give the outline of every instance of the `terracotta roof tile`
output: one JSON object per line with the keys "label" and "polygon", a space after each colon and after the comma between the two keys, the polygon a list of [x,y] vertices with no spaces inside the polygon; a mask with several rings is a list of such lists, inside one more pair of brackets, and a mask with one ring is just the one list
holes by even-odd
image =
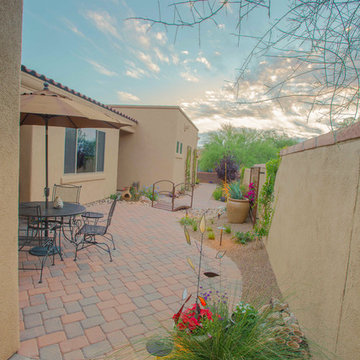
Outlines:
{"label": "terracotta roof tile", "polygon": [[25,73],[29,74],[37,78],[45,81],[52,85],[53,85],[59,88],[75,95],[81,98],[97,105],[108,110],[121,116],[126,119],[135,123],[139,122],[135,119],[118,111],[115,110],[109,106],[104,104],[78,92],[68,87],[49,78],[42,74],[38,74],[35,70],[28,69],[25,65],[21,65],[21,70]]}

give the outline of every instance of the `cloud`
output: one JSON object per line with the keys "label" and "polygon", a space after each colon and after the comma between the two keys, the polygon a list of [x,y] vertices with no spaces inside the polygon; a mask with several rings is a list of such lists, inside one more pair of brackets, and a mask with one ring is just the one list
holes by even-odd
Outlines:
{"label": "cloud", "polygon": [[[201,132],[217,130],[221,124],[229,122],[236,127],[246,127],[267,130],[273,129],[286,132],[290,136],[302,138],[316,136],[329,130],[328,120],[322,120],[323,114],[320,109],[314,109],[309,119],[306,115],[309,108],[307,101],[298,96],[281,97],[281,93],[269,93],[268,90],[284,77],[287,71],[285,62],[281,61],[262,66],[257,73],[251,74],[251,80],[239,82],[237,89],[234,84],[229,83],[218,91],[206,91],[203,96],[187,102],[183,101],[181,105],[200,130]],[[309,92],[309,83],[303,79],[290,84],[288,91],[298,90],[297,94]]]}
{"label": "cloud", "polygon": [[85,12],[85,17],[92,21],[95,25],[97,29],[106,34],[109,34],[119,39],[121,38],[120,34],[118,32],[116,25],[116,19],[112,17],[105,11],[100,11],[98,12],[89,10]]}
{"label": "cloud", "polygon": [[127,36],[134,40],[137,43],[146,48],[151,48],[152,44],[156,43],[156,45],[165,45],[167,41],[166,33],[160,32],[155,33],[150,31],[151,27],[148,23],[141,22],[135,19],[130,19],[124,22],[124,31],[126,32]]}
{"label": "cloud", "polygon": [[207,69],[211,69],[211,65],[209,61],[204,57],[202,56],[200,56],[196,58],[196,61],[205,65]]}
{"label": "cloud", "polygon": [[139,68],[130,68],[132,69],[127,69],[125,75],[132,78],[139,79],[143,77],[146,73],[143,69]]}
{"label": "cloud", "polygon": [[67,19],[64,19],[65,22],[67,27],[74,33],[79,36],[85,38],[87,37],[71,22]]}
{"label": "cloud", "polygon": [[117,73],[110,70],[109,70],[100,64],[92,60],[87,60],[87,62],[91,64],[95,70],[101,74],[108,76],[115,76],[119,75]]}
{"label": "cloud", "polygon": [[219,24],[218,27],[218,29],[223,30],[224,30],[226,26],[224,25],[226,24]]}
{"label": "cloud", "polygon": [[147,75],[146,71],[135,64],[134,62],[130,61],[125,61],[125,63],[129,66],[127,70],[126,71],[125,75],[132,78],[139,79]]}
{"label": "cloud", "polygon": [[158,48],[154,48],[154,51],[157,57],[161,62],[165,62],[168,63],[170,62],[169,57],[163,54]]}
{"label": "cloud", "polygon": [[188,71],[180,73],[180,76],[184,79],[189,82],[199,82],[199,78],[198,78],[194,75],[190,73]]}
{"label": "cloud", "polygon": [[121,91],[117,91],[117,95],[119,100],[122,101],[139,102],[140,100],[137,96],[130,93]]}
{"label": "cloud", "polygon": [[181,53],[185,55],[189,55],[189,51],[185,50],[181,51]]}
{"label": "cloud", "polygon": [[172,61],[174,65],[178,65],[179,63],[179,57],[175,54],[176,55],[172,55]]}
{"label": "cloud", "polygon": [[148,54],[143,53],[145,52],[139,51],[137,53],[137,58],[145,64],[148,69],[156,73],[160,72],[160,67],[152,61],[151,56]]}
{"label": "cloud", "polygon": [[163,32],[158,32],[155,34],[155,38],[160,44],[165,45],[167,41],[167,37],[165,33]]}

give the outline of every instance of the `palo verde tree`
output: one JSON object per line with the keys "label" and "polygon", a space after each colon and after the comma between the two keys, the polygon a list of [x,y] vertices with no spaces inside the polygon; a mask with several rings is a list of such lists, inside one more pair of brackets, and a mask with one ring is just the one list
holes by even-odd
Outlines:
{"label": "palo verde tree", "polygon": [[[301,105],[308,117],[312,116],[319,120],[326,118],[333,125],[349,117],[359,119],[360,81],[359,71],[360,29],[360,0],[283,0],[286,4],[274,20],[272,16],[276,1],[266,0],[186,0],[177,1],[157,0],[159,11],[159,19],[137,18],[149,22],[152,26],[160,24],[166,27],[176,27],[176,32],[183,27],[196,27],[199,32],[204,23],[212,22],[217,27],[219,17],[229,14],[237,14],[237,20],[232,35],[237,36],[239,40],[244,37],[253,39],[255,43],[252,49],[239,67],[239,72],[234,87],[235,91],[246,77],[250,64],[260,62],[259,57],[266,56],[274,61],[282,62],[287,71],[262,93],[257,94],[257,99],[252,103],[263,103],[276,100],[279,104],[289,102]],[[247,32],[246,22],[259,16],[259,12],[265,12],[269,18],[268,25],[262,33],[256,34]],[[162,14],[165,6],[173,7],[172,17],[164,18]]]}

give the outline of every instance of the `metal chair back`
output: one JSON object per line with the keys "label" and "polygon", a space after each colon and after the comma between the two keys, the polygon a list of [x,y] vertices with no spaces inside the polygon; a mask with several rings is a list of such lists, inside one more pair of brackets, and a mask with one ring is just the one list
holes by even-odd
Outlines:
{"label": "metal chair back", "polygon": [[[41,209],[40,205],[33,205],[21,204],[19,210],[18,238],[18,246],[20,250],[25,246],[35,239],[39,241],[41,237]],[[31,235],[29,234],[31,230]]]}
{"label": "metal chair back", "polygon": [[112,217],[114,212],[117,201],[117,199],[116,197],[113,201],[113,203],[111,205],[108,216],[107,221],[105,232],[106,234],[107,230],[111,224]]}
{"label": "metal chair back", "polygon": [[57,195],[58,196],[62,199],[62,201],[66,202],[79,204],[81,186],[71,185],[60,185],[54,184],[53,191],[52,201],[54,201]]}

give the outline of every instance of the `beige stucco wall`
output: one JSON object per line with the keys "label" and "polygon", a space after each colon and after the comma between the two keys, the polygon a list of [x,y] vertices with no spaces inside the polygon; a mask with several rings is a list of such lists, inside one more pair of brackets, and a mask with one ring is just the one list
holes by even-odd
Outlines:
{"label": "beige stucco wall", "polygon": [[317,148],[284,156],[277,175],[275,189],[275,212],[266,246],[279,285],[284,295],[288,297],[289,304],[310,338],[346,360],[360,359],[360,296],[360,218],[359,193],[360,139],[329,146]]}
{"label": "beige stucco wall", "polygon": [[[197,144],[197,129],[178,107],[134,106],[112,106],[119,109],[128,115],[137,119],[139,123],[136,128],[136,132],[133,135],[121,134],[119,144],[118,189],[131,185],[135,181],[140,181],[140,187],[148,186],[158,180],[167,179],[177,183],[184,182],[184,174],[186,155],[186,147],[189,145],[195,148]],[[183,155],[176,154],[176,145],[177,141],[183,141]]]}
{"label": "beige stucco wall", "polygon": [[176,184],[185,183],[185,173],[187,153],[188,145],[191,149],[190,168],[190,183],[192,178],[193,156],[193,150],[197,147],[198,133],[195,128],[188,120],[181,111],[176,111],[176,136],[175,147],[177,141],[183,143],[182,154],[176,154],[176,151],[174,151],[175,157],[173,173],[173,180]]}
{"label": "beige stucco wall", "polygon": [[18,209],[19,145],[19,86],[20,80],[19,75],[21,52],[22,0],[3,0],[1,4],[0,19],[0,42],[1,46],[0,57],[0,77],[1,81],[0,90],[0,188],[0,280],[1,287],[0,296],[0,359],[7,359],[18,349],[19,341],[19,327],[18,278],[17,225]]}
{"label": "beige stucco wall", "polygon": [[[49,187],[52,188],[53,184],[68,184],[81,185],[80,202],[85,203],[105,198],[116,192],[117,174],[119,131],[115,129],[98,129],[105,132],[105,159],[104,172],[100,172],[83,174],[64,174],[65,134],[65,128],[49,127]],[[35,126],[23,125],[21,128],[21,143],[20,164],[21,168],[20,185],[20,201],[33,201],[44,200],[43,190],[45,185],[45,128],[41,126]]]}

